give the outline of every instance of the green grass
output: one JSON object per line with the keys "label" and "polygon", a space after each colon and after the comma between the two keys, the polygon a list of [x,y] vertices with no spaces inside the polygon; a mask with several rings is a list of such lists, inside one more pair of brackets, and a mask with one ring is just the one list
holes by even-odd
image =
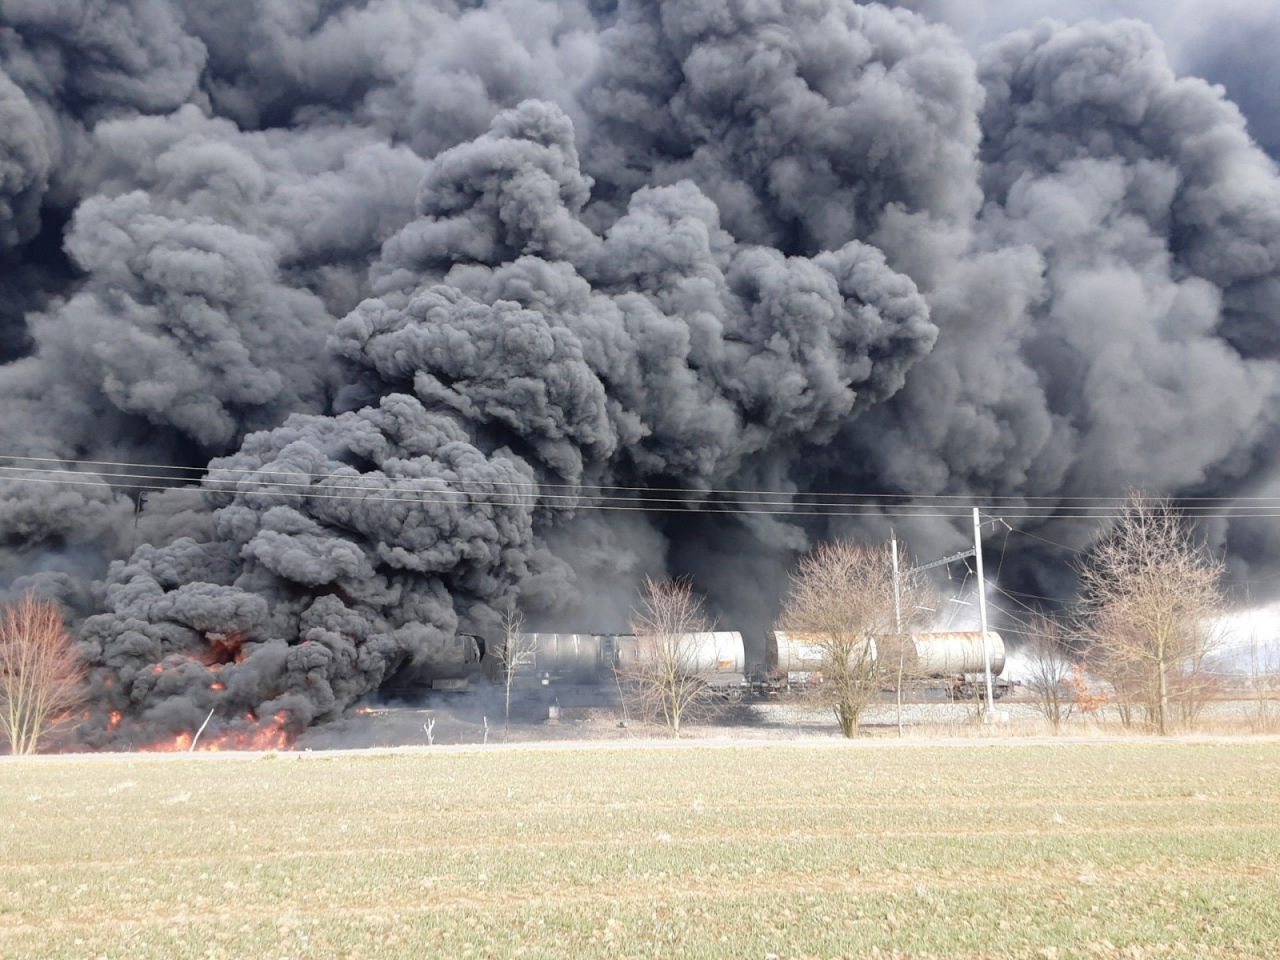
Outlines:
{"label": "green grass", "polygon": [[978,956],[1043,957],[1280,957],[1280,744],[1239,742],[1223,744],[704,748],[225,759],[55,760],[0,762],[0,957],[13,957],[731,957]]}

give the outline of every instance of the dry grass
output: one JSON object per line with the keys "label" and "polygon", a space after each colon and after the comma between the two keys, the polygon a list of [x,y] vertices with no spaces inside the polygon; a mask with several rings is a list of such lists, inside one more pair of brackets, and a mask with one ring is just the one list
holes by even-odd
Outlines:
{"label": "dry grass", "polygon": [[1268,957],[1280,942],[1280,746],[1275,743],[938,746],[831,743],[826,746],[521,751],[255,759],[120,759],[7,761],[0,769],[0,956],[16,958],[109,957],[768,957],[904,956],[913,957]]}
{"label": "dry grass", "polygon": [[[997,704],[997,710],[1004,718],[997,722],[985,723],[977,705],[955,705],[953,720],[909,723],[905,728],[905,737],[915,740],[1017,738],[1148,738],[1157,734],[1151,726],[1138,720],[1126,727],[1112,707],[1089,713],[1073,713],[1056,728],[1042,716],[1028,712],[1025,701],[1011,702],[1005,701]],[[1206,704],[1193,726],[1171,721],[1173,735],[1185,737],[1244,737],[1256,735],[1268,736],[1280,733],[1280,702],[1259,702],[1240,699]],[[883,713],[873,733],[878,736],[897,736],[896,730],[889,729]]]}

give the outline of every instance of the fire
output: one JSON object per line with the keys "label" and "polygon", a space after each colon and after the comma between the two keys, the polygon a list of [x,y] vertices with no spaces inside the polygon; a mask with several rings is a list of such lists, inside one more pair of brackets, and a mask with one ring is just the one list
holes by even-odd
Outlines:
{"label": "fire", "polygon": [[242,662],[244,658],[243,647],[247,637],[241,633],[234,632],[229,634],[217,633],[208,633],[207,638],[210,645],[209,659],[206,665],[211,666]]}
{"label": "fire", "polygon": [[118,710],[110,711],[108,726],[107,728],[109,732],[113,732],[117,730],[123,718],[122,712]]}
{"label": "fire", "polygon": [[210,690],[215,691],[224,691],[226,688],[224,683],[220,682],[215,682],[210,685]]}
{"label": "fire", "polygon": [[[202,736],[195,744],[195,752],[246,751],[260,751],[288,749],[292,741],[292,735],[288,728],[289,717],[287,711],[280,710],[268,721],[259,724],[253,729],[230,729],[211,736]],[[194,738],[192,733],[184,732],[171,740],[161,741],[139,748],[141,752],[184,752],[191,749]],[[257,722],[251,713],[246,715],[246,720],[253,724]]]}
{"label": "fire", "polygon": [[164,668],[162,664],[157,663],[152,667],[151,672],[156,675],[160,675],[164,672]]}

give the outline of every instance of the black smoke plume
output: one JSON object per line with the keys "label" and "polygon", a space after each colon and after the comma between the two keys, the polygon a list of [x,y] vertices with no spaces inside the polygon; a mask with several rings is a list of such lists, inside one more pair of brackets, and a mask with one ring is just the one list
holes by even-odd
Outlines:
{"label": "black smoke plume", "polygon": [[[1176,496],[1266,494],[1276,483],[1276,396],[1280,383],[1280,175],[1223,89],[1176,70],[1156,29],[1134,20],[1031,23],[981,46],[948,4],[916,4],[920,12],[835,0],[804,4],[353,0],[209,5],[188,0],[5,0],[0,14],[0,450],[8,459],[0,492],[0,583],[57,597],[76,612],[95,687],[90,745],[139,743],[191,732],[213,711],[213,736],[326,722],[393,677],[447,677],[467,666],[466,634],[492,632],[500,609],[520,602],[536,627],[618,629],[641,574],[694,573],[729,627],[767,625],[789,560],[817,538],[900,529],[920,552],[952,549],[965,539],[964,523],[936,515],[815,517],[786,500],[847,489],[911,496],[1003,497],[1007,509],[1143,488]],[[1010,548],[1006,575],[1043,593],[1067,590],[1060,552],[1089,544],[1099,524],[1045,519]],[[1267,569],[1269,540],[1243,521],[1211,528],[1241,576]],[[725,489],[778,490],[771,514],[682,510]],[[600,486],[662,490],[668,509],[649,513],[599,495]],[[1169,34],[1180,64],[1212,63],[1212,54]]]}

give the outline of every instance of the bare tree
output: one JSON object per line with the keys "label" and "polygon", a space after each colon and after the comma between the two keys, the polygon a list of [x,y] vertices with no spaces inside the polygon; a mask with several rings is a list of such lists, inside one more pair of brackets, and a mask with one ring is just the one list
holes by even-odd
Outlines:
{"label": "bare tree", "polygon": [[1030,622],[1027,631],[1028,642],[1024,650],[1027,661],[1026,687],[1035,699],[1035,705],[1051,726],[1055,733],[1059,732],[1062,724],[1068,719],[1075,705],[1074,681],[1075,670],[1066,650],[1060,623],[1043,615],[1035,615]]}
{"label": "bare tree", "polygon": [[1080,568],[1087,636],[1114,673],[1145,694],[1149,722],[1163,735],[1169,731],[1172,680],[1198,674],[1212,642],[1211,623],[1221,607],[1220,582],[1223,564],[1195,540],[1183,517],[1167,500],[1145,498],[1135,493],[1130,497],[1114,530],[1093,549]]}
{"label": "bare tree", "polygon": [[701,675],[698,659],[700,635],[711,629],[711,624],[703,609],[702,601],[688,579],[661,581],[645,578],[640,607],[635,613],[631,626],[635,645],[619,649],[618,678],[626,699],[646,719],[661,718],[674,736],[679,737],[684,722],[707,706],[711,692]]}
{"label": "bare tree", "polygon": [[[1114,707],[1123,727],[1128,728],[1133,726],[1139,712],[1150,705],[1152,698],[1149,692],[1149,673],[1144,665],[1118,653],[1122,645],[1118,643],[1106,644],[1092,643],[1088,665],[1089,672],[1110,684],[1111,690],[1110,702]],[[1076,689],[1077,704],[1080,700],[1079,679],[1087,683],[1087,677],[1072,678]],[[1085,630],[1086,635],[1102,630],[1102,625],[1096,621],[1094,626]]]}
{"label": "bare tree", "polygon": [[1256,714],[1255,729],[1260,732],[1269,729],[1274,721],[1272,709],[1277,690],[1280,690],[1280,651],[1273,640],[1270,644],[1264,643],[1255,630],[1250,633],[1249,652],[1249,687],[1256,701]]}
{"label": "bare tree", "polygon": [[509,605],[504,612],[501,621],[503,636],[502,644],[494,655],[504,686],[504,742],[508,735],[512,693],[518,675],[522,669],[533,662],[536,648],[536,635],[524,633],[524,614],[513,605]]}
{"label": "bare tree", "polygon": [[877,657],[875,636],[894,636],[896,627],[892,552],[888,544],[864,546],[841,540],[823,544],[803,558],[792,575],[789,592],[778,627],[789,632],[804,634],[822,653],[822,697],[831,705],[844,736],[857,736],[861,714],[875,695],[890,661],[895,665],[904,658]]}
{"label": "bare tree", "polygon": [[59,609],[55,604],[27,595],[20,601],[6,606],[0,618],[0,726],[14,755],[34,753],[43,734],[47,733],[59,717],[77,705],[83,696],[82,666]]}

